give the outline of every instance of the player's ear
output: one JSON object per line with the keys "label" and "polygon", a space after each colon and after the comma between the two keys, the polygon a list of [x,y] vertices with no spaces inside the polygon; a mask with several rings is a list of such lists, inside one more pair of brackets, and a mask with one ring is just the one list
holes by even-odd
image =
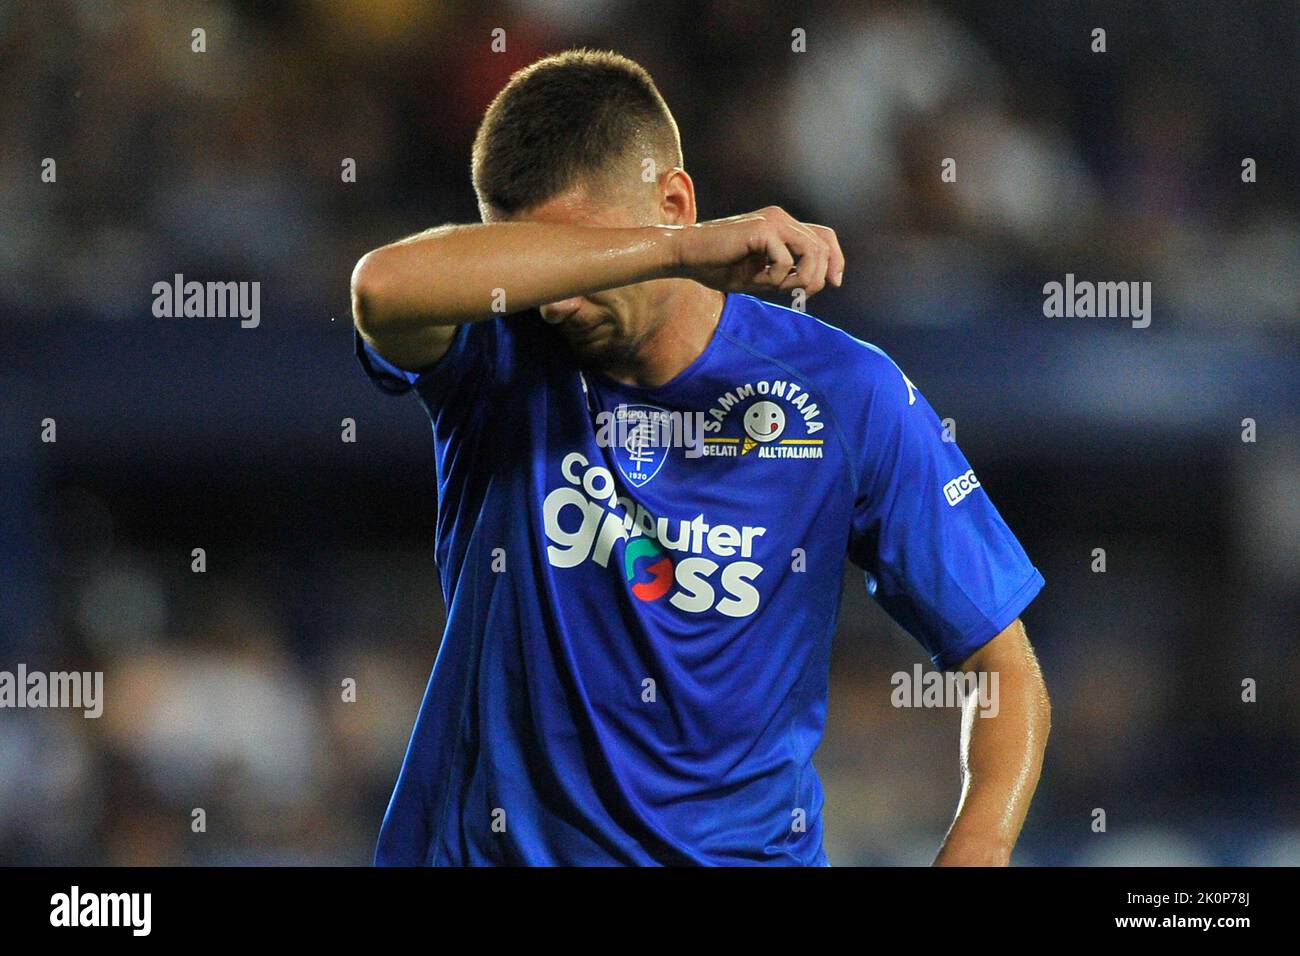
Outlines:
{"label": "player's ear", "polygon": [[665,225],[694,225],[697,219],[697,214],[693,181],[683,168],[673,167],[660,177],[659,194],[659,212],[661,223]]}

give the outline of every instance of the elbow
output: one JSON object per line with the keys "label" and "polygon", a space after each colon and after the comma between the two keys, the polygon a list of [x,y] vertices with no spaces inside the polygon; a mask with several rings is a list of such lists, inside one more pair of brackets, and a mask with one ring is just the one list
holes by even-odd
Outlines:
{"label": "elbow", "polygon": [[373,340],[377,331],[378,320],[376,306],[376,302],[380,295],[383,265],[376,257],[377,250],[366,254],[357,263],[352,273],[350,286],[352,314],[354,324],[363,337],[369,340]]}

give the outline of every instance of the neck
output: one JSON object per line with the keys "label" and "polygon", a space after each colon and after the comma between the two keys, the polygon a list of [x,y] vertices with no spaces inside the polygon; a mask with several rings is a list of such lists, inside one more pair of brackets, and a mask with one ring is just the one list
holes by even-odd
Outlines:
{"label": "neck", "polygon": [[708,346],[718,325],[725,300],[723,293],[687,280],[676,281],[652,307],[666,316],[627,360],[612,363],[601,370],[606,376],[621,383],[646,388],[655,388],[672,380],[699,358]]}

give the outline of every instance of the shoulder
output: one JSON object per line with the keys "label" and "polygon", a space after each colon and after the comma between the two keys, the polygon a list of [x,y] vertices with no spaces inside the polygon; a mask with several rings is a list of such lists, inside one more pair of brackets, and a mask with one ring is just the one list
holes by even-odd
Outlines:
{"label": "shoulder", "polygon": [[898,366],[884,350],[808,313],[744,295],[737,295],[733,313],[726,329],[726,337],[736,346],[748,352],[756,359],[765,360],[804,380],[806,389],[822,394],[840,408],[841,418],[850,408],[863,408],[878,400],[900,400],[904,405],[915,402],[915,388]]}

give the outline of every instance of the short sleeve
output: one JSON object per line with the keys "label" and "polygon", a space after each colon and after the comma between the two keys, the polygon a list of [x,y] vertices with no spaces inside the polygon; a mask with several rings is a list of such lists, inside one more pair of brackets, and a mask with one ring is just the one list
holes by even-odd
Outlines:
{"label": "short sleeve", "polygon": [[403,394],[409,391],[419,379],[419,373],[404,370],[390,362],[381,355],[365,340],[354,325],[354,350],[357,358],[366,374],[377,387],[389,394]]}
{"label": "short sleeve", "polygon": [[924,646],[937,667],[953,669],[1012,623],[1042,588],[1044,580],[998,512],[956,443],[945,439],[944,426],[927,401],[886,354],[867,345],[861,365],[866,404],[861,410],[857,440],[857,491],[851,523],[848,557],[866,572],[868,588],[885,611]]}
{"label": "short sleeve", "polygon": [[354,350],[361,367],[376,386],[388,394],[399,395],[414,389],[434,416],[445,410],[457,417],[479,401],[481,391],[492,378],[493,365],[498,354],[498,319],[459,324],[446,353],[433,365],[426,369],[413,371],[399,367],[384,357],[361,336],[354,326]]}

